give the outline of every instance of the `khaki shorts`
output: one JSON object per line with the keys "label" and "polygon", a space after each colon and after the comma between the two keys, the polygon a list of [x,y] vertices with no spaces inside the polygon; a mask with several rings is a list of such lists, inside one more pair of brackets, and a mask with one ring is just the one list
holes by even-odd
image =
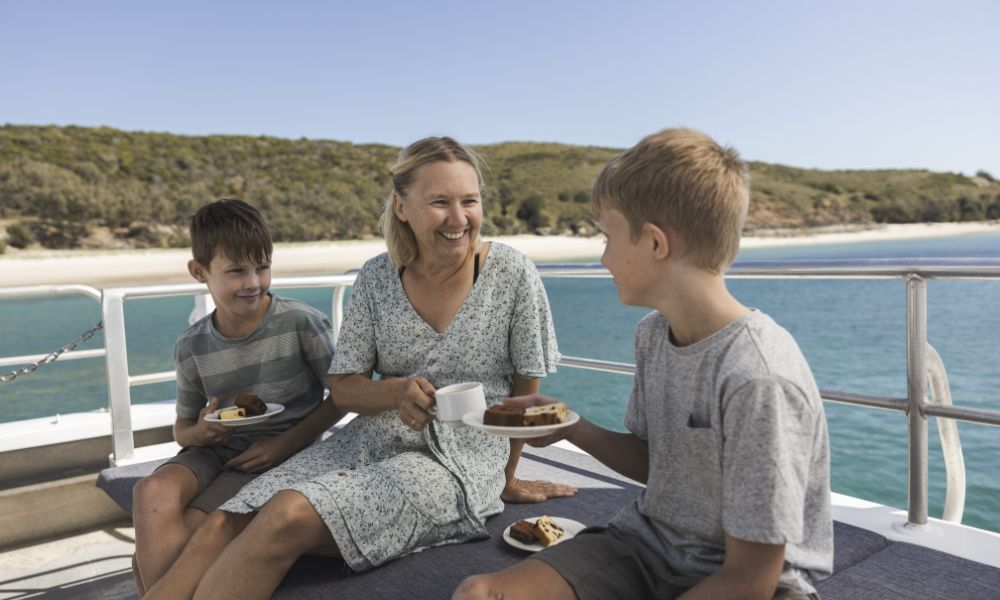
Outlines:
{"label": "khaki shorts", "polygon": [[[573,538],[536,554],[531,559],[541,560],[557,571],[570,585],[580,600],[597,599],[613,599],[654,598],[661,600],[676,598],[698,583],[699,579],[672,573],[658,554],[641,542],[613,528],[586,528]],[[779,586],[774,596],[774,600],[818,600],[819,596]]]}
{"label": "khaki shorts", "polygon": [[220,447],[203,447],[193,446],[182,449],[180,453],[166,461],[160,468],[169,464],[180,464],[191,470],[197,478],[198,486],[196,495],[188,506],[209,514],[235,495],[247,483],[259,475],[245,472],[224,468],[224,464],[242,452]]}

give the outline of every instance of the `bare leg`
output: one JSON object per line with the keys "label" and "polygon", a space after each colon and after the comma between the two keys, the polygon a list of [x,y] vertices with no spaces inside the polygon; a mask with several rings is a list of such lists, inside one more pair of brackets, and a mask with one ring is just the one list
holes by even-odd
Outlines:
{"label": "bare leg", "polygon": [[567,581],[561,577],[557,571],[541,560],[526,559],[502,571],[469,577],[463,581],[453,594],[452,600],[475,600],[479,599],[500,600],[540,599],[551,600],[575,600],[576,596],[574,591]]}
{"label": "bare leg", "polygon": [[141,598],[146,592],[145,588],[140,576],[137,562],[135,553],[133,554],[131,563],[134,580],[134,584],[139,597]]}
{"label": "bare leg", "polygon": [[141,587],[149,588],[164,574],[180,553],[193,531],[185,522],[184,515],[187,505],[197,494],[197,478],[191,470],[184,466],[176,464],[168,464],[137,483],[134,487],[133,518],[136,539],[134,567],[138,569],[137,580]]}
{"label": "bare leg", "polygon": [[203,521],[180,555],[164,576],[150,589],[143,599],[154,599],[173,600],[192,597],[201,578],[221,553],[254,519],[255,514],[240,514],[228,513],[216,510]]}
{"label": "bare leg", "polygon": [[[201,580],[194,597],[198,599],[224,600],[229,599],[247,600],[270,597],[297,558],[306,553],[340,556],[335,543],[325,524],[307,499],[298,492],[287,490],[281,492],[271,499],[247,528],[222,553]],[[253,573],[254,577],[246,577],[246,573]]]}

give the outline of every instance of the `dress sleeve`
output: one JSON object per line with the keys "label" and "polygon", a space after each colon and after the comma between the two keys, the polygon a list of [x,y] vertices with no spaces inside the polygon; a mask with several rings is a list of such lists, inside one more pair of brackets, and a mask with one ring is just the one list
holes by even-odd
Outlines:
{"label": "dress sleeve", "polygon": [[553,321],[547,295],[537,270],[532,262],[525,256],[520,279],[516,284],[515,303],[509,337],[509,345],[512,363],[516,372],[523,377],[530,378],[545,377],[547,373],[555,372],[559,355]]}
{"label": "dress sleeve", "polygon": [[328,372],[328,375],[364,373],[374,369],[377,356],[375,328],[375,309],[372,292],[372,279],[375,275],[370,262],[359,274],[354,284],[349,302],[344,314],[344,319],[337,340],[336,351]]}
{"label": "dress sleeve", "polygon": [[800,389],[783,378],[773,376],[756,379],[743,385],[725,402],[723,421],[723,528],[730,535],[747,541],[772,544],[797,543],[803,539],[804,507],[811,457],[809,450],[818,434],[817,415]]}

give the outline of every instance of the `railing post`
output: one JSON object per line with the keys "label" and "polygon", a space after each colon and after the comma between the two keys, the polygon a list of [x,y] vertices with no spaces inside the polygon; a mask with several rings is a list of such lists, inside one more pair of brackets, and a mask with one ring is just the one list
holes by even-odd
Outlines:
{"label": "railing post", "polygon": [[339,332],[342,324],[344,308],[345,285],[337,285],[334,289],[332,301],[331,314],[332,335],[335,343],[339,336]]}
{"label": "railing post", "polygon": [[102,305],[105,339],[109,410],[111,418],[113,451],[112,467],[132,459],[134,452],[134,444],[131,420],[131,407],[124,316],[124,293],[114,290],[105,290]]}
{"label": "railing post", "polygon": [[928,422],[922,411],[927,399],[927,289],[926,280],[916,275],[911,275],[906,278],[907,292],[907,345],[908,423],[908,468],[909,476],[908,525],[923,525],[927,523],[928,506]]}

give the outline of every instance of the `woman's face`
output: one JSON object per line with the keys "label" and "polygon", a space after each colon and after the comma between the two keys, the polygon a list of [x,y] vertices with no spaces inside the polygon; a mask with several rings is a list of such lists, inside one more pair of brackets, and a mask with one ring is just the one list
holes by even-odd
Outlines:
{"label": "woman's face", "polygon": [[420,257],[435,260],[463,260],[478,238],[483,216],[479,185],[475,169],[469,163],[462,161],[438,161],[420,167],[416,174],[416,179],[404,197],[394,196],[394,209],[398,217],[410,226],[415,235]]}

